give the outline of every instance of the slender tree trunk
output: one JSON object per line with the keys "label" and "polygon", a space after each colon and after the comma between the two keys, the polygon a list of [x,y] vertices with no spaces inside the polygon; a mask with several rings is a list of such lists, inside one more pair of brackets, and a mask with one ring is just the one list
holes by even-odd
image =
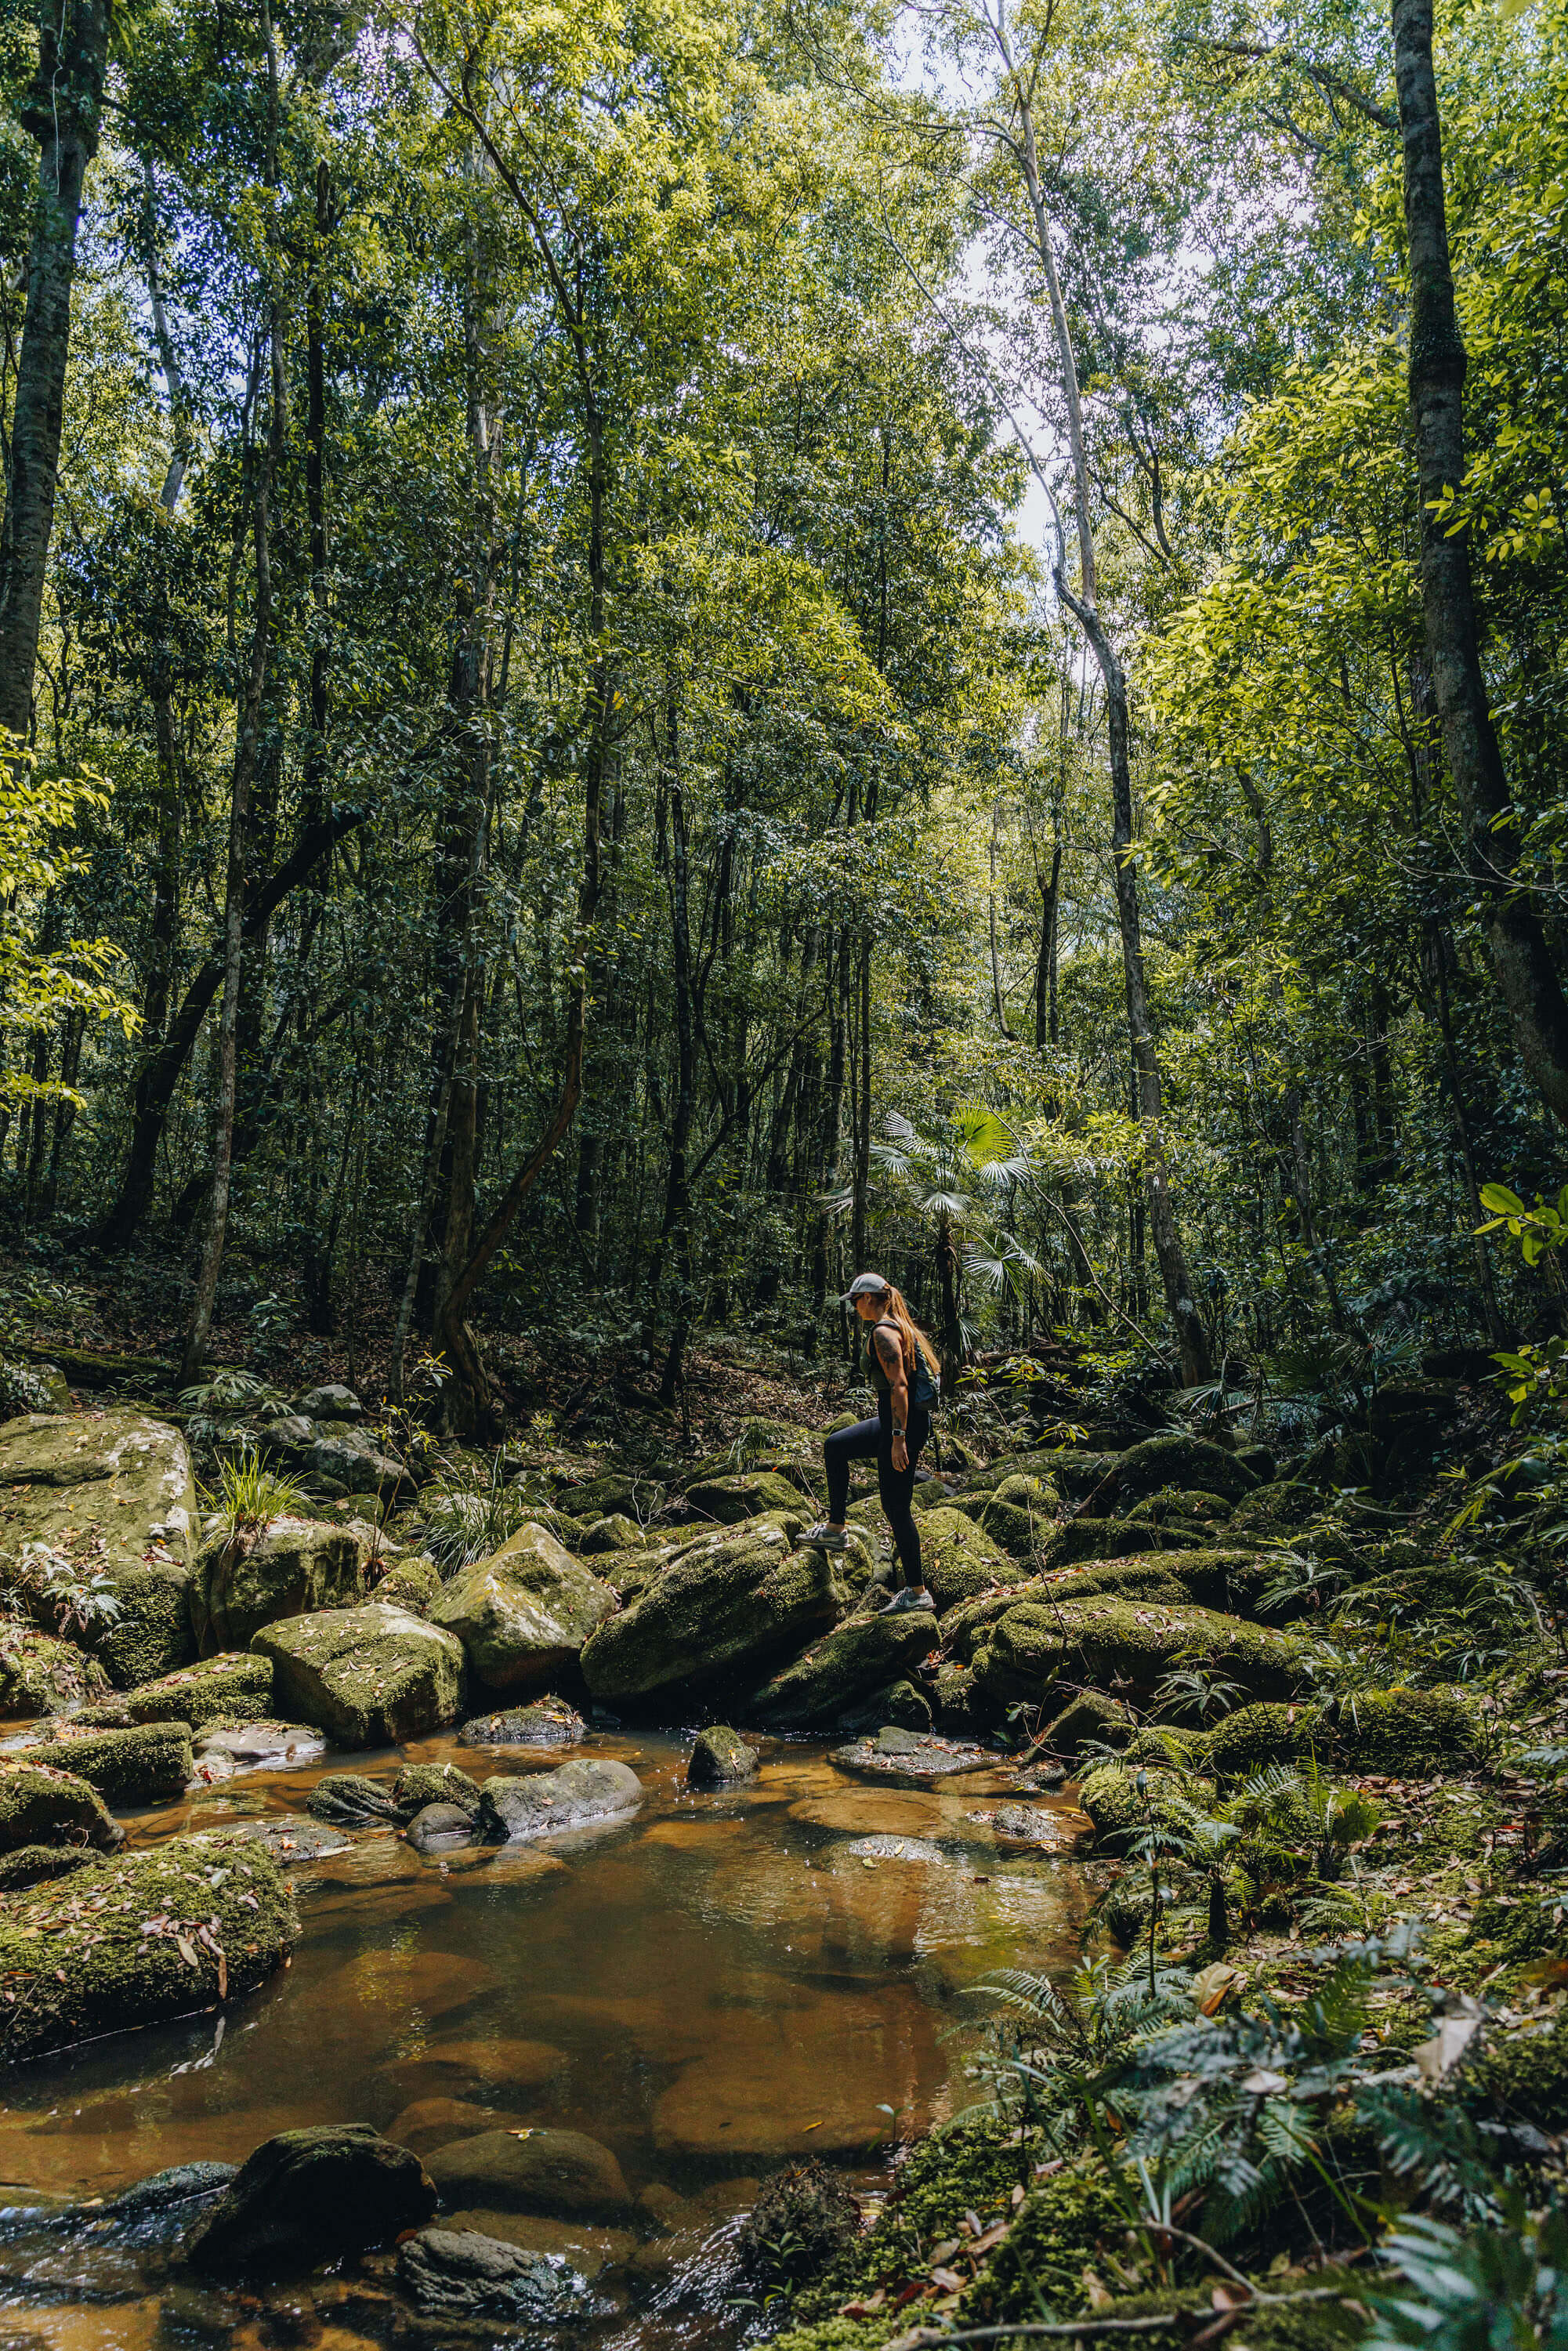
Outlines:
{"label": "slender tree trunk", "polygon": [[999,1032],[1004,1039],[1010,1039],[1011,1034],[1007,1019],[1000,977],[997,900],[997,877],[999,817],[998,800],[993,802],[989,848],[989,869],[988,904],[989,956],[994,1012]]}
{"label": "slender tree trunk", "polygon": [[68,0],[58,20],[46,10],[40,31],[39,71],[20,112],[21,124],[41,144],[40,166],[28,266],[26,305],[13,417],[10,471],[0,541],[0,728],[21,740],[27,737],[57,479],[78,227],[86,168],[97,150],[112,0]]}
{"label": "slender tree trunk", "polygon": [[1060,881],[1062,858],[1061,845],[1059,839],[1054,842],[1050,882],[1039,880],[1041,901],[1041,924],[1035,984],[1035,1042],[1037,1052],[1059,1042],[1057,987],[1057,952]]}
{"label": "slender tree trunk", "polygon": [[281,446],[284,427],[281,340],[275,319],[270,332],[272,369],[271,419],[267,445],[257,463],[254,492],[255,604],[250,654],[240,711],[233,772],[225,893],[223,989],[216,1052],[214,1165],[204,1245],[178,1381],[182,1388],[194,1384],[205,1357],[226,1236],[235,1113],[238,1030],[244,947],[250,799],[257,767],[263,702],[270,650],[272,592],[269,529],[269,495],[276,456]]}
{"label": "slender tree trunk", "polygon": [[688,1155],[695,1092],[695,1053],[689,912],[689,861],[677,711],[673,700],[666,714],[671,836],[670,896],[672,926],[672,961],[675,992],[677,1076],[672,1123],[670,1157],[661,1244],[667,1236],[675,1261],[676,1299],[661,1383],[660,1401],[672,1405],[684,1384],[684,1358],[692,1320],[692,1259]]}
{"label": "slender tree trunk", "polygon": [[1482,896],[1482,921],[1491,959],[1524,1067],[1556,1118],[1568,1124],[1568,1003],[1521,866],[1520,836],[1481,664],[1468,533],[1453,534],[1433,507],[1462,483],[1466,469],[1463,394],[1467,359],[1455,308],[1442,171],[1441,130],[1432,57],[1433,0],[1392,0],[1394,57],[1404,155],[1404,199],[1410,258],[1411,317],[1409,388],[1418,464],[1422,537],[1422,588],[1427,644],[1448,761],[1465,826],[1471,874]]}

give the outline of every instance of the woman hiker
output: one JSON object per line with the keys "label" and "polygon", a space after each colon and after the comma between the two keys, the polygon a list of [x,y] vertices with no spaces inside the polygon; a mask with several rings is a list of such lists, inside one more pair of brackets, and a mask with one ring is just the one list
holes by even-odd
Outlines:
{"label": "woman hiker", "polygon": [[916,1462],[930,1428],[930,1407],[938,1395],[937,1356],[929,1340],[917,1328],[899,1290],[875,1273],[862,1272],[852,1281],[846,1298],[872,1328],[869,1352],[870,1377],[877,1395],[878,1416],[832,1433],[824,1441],[829,1516],[804,1538],[833,1551],[845,1548],[845,1519],[852,1459],[876,1457],[880,1497],[905,1581],[882,1613],[933,1612],[935,1605],[924,1583],[919,1536],[911,1506]]}

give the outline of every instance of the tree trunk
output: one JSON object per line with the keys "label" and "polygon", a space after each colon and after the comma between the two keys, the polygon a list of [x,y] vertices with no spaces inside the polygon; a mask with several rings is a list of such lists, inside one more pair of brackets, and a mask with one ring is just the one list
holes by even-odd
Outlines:
{"label": "tree trunk", "polygon": [[257,767],[263,701],[270,648],[272,590],[269,535],[269,494],[276,458],[281,448],[284,421],[281,340],[276,319],[270,330],[272,388],[268,443],[257,462],[254,495],[255,603],[250,655],[239,715],[233,772],[225,891],[223,986],[216,1058],[213,1170],[204,1246],[179,1375],[181,1389],[194,1384],[205,1357],[226,1234],[235,1113],[238,1029],[244,947],[250,799]]}
{"label": "tree trunk", "polygon": [[1482,926],[1524,1067],[1556,1118],[1568,1124],[1568,1008],[1544,930],[1520,868],[1520,838],[1481,664],[1468,534],[1454,534],[1432,507],[1463,482],[1466,468],[1463,400],[1467,357],[1455,309],[1442,172],[1441,131],[1432,58],[1433,0],[1392,0],[1394,56],[1404,157],[1404,199],[1410,258],[1411,327],[1408,378],[1418,465],[1422,539],[1422,590],[1427,644],[1447,757],[1465,827],[1471,875],[1482,895]]}
{"label": "tree trunk", "polygon": [[691,976],[688,850],[676,708],[672,702],[667,716],[671,845],[670,888],[673,970],[675,990],[677,1081],[672,1121],[670,1159],[661,1240],[674,1249],[676,1276],[676,1300],[661,1383],[660,1401],[673,1405],[684,1384],[684,1358],[692,1320],[692,1263],[688,1155],[695,1091],[695,1050]]}
{"label": "tree trunk", "polygon": [[1035,982],[1035,1042],[1037,1052],[1059,1043],[1057,986],[1057,953],[1060,880],[1062,859],[1061,841],[1054,842],[1050,883],[1038,881],[1042,902],[1040,935]]}
{"label": "tree trunk", "polygon": [[40,33],[39,71],[20,112],[21,124],[41,144],[40,167],[28,266],[27,295],[13,420],[11,463],[0,542],[0,728],[23,740],[29,732],[45,581],[57,488],[78,227],[86,168],[97,149],[112,0],[68,0],[57,26],[46,10]]}

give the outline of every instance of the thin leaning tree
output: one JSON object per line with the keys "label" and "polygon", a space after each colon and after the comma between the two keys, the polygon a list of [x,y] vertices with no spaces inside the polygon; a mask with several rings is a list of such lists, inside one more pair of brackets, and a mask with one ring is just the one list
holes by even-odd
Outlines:
{"label": "thin leaning tree", "polygon": [[1164,1077],[1146,977],[1134,852],[1134,819],[1126,675],[1101,605],[1091,471],[1077,354],[1062,288],[1037,125],[1037,94],[1049,53],[1055,0],[1027,33],[1027,51],[1019,47],[1007,0],[944,0],[936,15],[951,43],[963,53],[988,55],[995,78],[991,103],[964,114],[956,129],[1007,162],[1016,175],[1022,215],[1009,223],[1040,270],[1049,302],[1052,346],[1070,463],[1078,570],[1076,586],[1067,577],[1066,544],[1053,486],[1010,408],[1009,420],[1052,507],[1057,549],[1053,584],[1090,649],[1104,689],[1112,806],[1113,870],[1137,1111],[1144,1139],[1143,1167],[1148,1224],[1186,1384],[1198,1385],[1212,1374],[1210,1350],[1180,1234],[1165,1136]]}

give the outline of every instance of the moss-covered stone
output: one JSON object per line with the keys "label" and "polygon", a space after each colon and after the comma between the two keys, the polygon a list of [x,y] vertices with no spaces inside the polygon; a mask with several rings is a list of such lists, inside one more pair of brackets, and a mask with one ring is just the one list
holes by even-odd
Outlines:
{"label": "moss-covered stone", "polygon": [[622,1514],[612,1514],[592,1522],[585,1531],[575,1548],[584,1556],[636,1550],[646,1544],[647,1538],[644,1530],[633,1520]]}
{"label": "moss-covered stone", "polygon": [[564,1489],[557,1497],[558,1506],[574,1517],[583,1528],[607,1516],[621,1515],[643,1523],[664,1504],[664,1488],[653,1480],[634,1479],[621,1473],[604,1473],[580,1485]]}
{"label": "moss-covered stone", "polygon": [[1026,1579],[1026,1573],[983,1527],[956,1508],[943,1507],[923,1512],[919,1527],[924,1577],[939,1614],[998,1586],[1014,1587]]}
{"label": "moss-covered stone", "polygon": [[1040,1733],[1040,1743],[1049,1752],[1074,1760],[1087,1748],[1101,1746],[1125,1749],[1135,1728],[1130,1711],[1122,1701],[1100,1691],[1086,1691],[1073,1698]]}
{"label": "moss-covered stone", "polygon": [[630,1767],[617,1761],[580,1759],[564,1764],[550,1771],[517,1778],[496,1774],[482,1785],[477,1826],[486,1841],[499,1842],[556,1834],[602,1821],[622,1818],[641,1805],[643,1785]]}
{"label": "moss-covered stone", "polygon": [[146,1804],[180,1794],[193,1776],[192,1731],[188,1722],[160,1720],[129,1729],[78,1731],[68,1726],[60,1736],[26,1750],[28,1759],[74,1774],[97,1790],[110,1803],[122,1805]]}
{"label": "moss-covered stone", "polygon": [[687,1489],[686,1499],[692,1508],[720,1525],[734,1524],[771,1510],[798,1509],[801,1499],[798,1488],[789,1480],[768,1470],[737,1472],[700,1482]]}
{"label": "moss-covered stone", "polygon": [[1167,1552],[1169,1547],[1165,1531],[1152,1525],[1134,1523],[1124,1520],[1098,1518],[1071,1520],[1056,1530],[1042,1552],[1042,1566],[1046,1572],[1060,1571],[1090,1562],[1127,1560],[1152,1552]]}
{"label": "moss-covered stone", "polygon": [[1268,1698],[1291,1696],[1310,1679],[1311,1650],[1300,1637],[1197,1606],[1180,1608],[1106,1597],[1048,1604],[1026,1601],[1007,1611],[993,1625],[983,1656],[976,1652],[977,1677],[995,1702],[1038,1702],[1059,1682],[1105,1687],[1114,1683],[1147,1693],[1176,1663],[1194,1663],[1234,1681],[1254,1697]]}
{"label": "moss-covered stone", "polygon": [[932,1689],[932,1718],[944,1731],[963,1736],[977,1726],[974,1708],[975,1679],[972,1668],[946,1660],[939,1666]]}
{"label": "moss-covered stone", "polygon": [[1479,1722],[1469,1700],[1454,1688],[1420,1689],[1403,1687],[1379,1692],[1359,1692],[1334,1709],[1329,1734],[1336,1767],[1408,1779],[1465,1769],[1471,1763],[1478,1745]]}
{"label": "moss-covered stone", "polygon": [[124,1834],[111,1818],[97,1791],[78,1775],[47,1764],[10,1757],[0,1759],[0,1851],[14,1851],[28,1845],[91,1845],[108,1852],[121,1844]]}
{"label": "moss-covered stone", "polygon": [[204,1655],[245,1648],[261,1627],[286,1618],[352,1605],[364,1596],[370,1531],[328,1522],[282,1516],[264,1530],[235,1534],[222,1530],[204,1539],[197,1554],[191,1591],[192,1620],[198,1647]]}
{"label": "moss-covered stone", "polygon": [[112,1685],[100,1663],[75,1645],[23,1624],[0,1622],[0,1717],[28,1719],[55,1713],[83,1701],[92,1702],[107,1698]]}
{"label": "moss-covered stone", "polygon": [[968,1471],[962,1479],[966,1492],[989,1491],[1014,1476],[1023,1475],[1041,1479],[1075,1502],[1085,1499],[1103,1480],[1113,1466],[1117,1457],[1111,1453],[1058,1447],[1007,1455],[984,1468]]}
{"label": "moss-covered stone", "polygon": [[[31,1613],[47,1606],[26,1566],[27,1548],[37,1544],[109,1574],[122,1614],[87,1642],[117,1687],[128,1687],[186,1663],[194,1651],[188,1606],[194,1493],[187,1448],[178,1430],[138,1412],[123,1410],[64,1416],[28,1415],[0,1426],[0,1579]],[[39,1619],[52,1630],[52,1613]]]}
{"label": "moss-covered stone", "polygon": [[85,1725],[110,1729],[160,1722],[183,1722],[196,1734],[214,1724],[266,1716],[272,1704],[273,1672],[270,1661],[247,1651],[219,1654],[126,1692],[110,1706],[80,1711],[76,1719]]}
{"label": "moss-covered stone", "polygon": [[298,1938],[292,1896],[276,1862],[259,1843],[219,1832],[209,1836],[172,1838],[155,1848],[120,1856],[91,1875],[11,1900],[0,1915],[0,1980],[17,1996],[0,2004],[0,2058],[14,2064],[106,2033],[141,2026],[235,1999],[267,1980]]}
{"label": "moss-covered stone", "polygon": [[1276,1479],[1256,1489],[1236,1504],[1229,1523],[1233,1534],[1275,1538],[1302,1530],[1322,1513],[1322,1497],[1313,1487],[1302,1482]]}
{"label": "moss-covered stone", "polygon": [[1315,1709],[1275,1702],[1246,1706],[1221,1719],[1207,1733],[1206,1750],[1207,1766],[1222,1782],[1242,1780],[1275,1762],[1294,1762],[1315,1740],[1320,1749],[1327,1746],[1326,1737]]}
{"label": "moss-covered stone", "polygon": [[221,2276],[286,2273],[392,2241],[428,2221],[436,2209],[437,2190],[417,2155],[383,2138],[363,2123],[301,2128],[279,2134],[253,2151],[214,2209],[199,2221],[184,2246],[185,2259],[200,2272]]}
{"label": "moss-covered stone", "polygon": [[95,1848],[31,1844],[0,1855],[0,1894],[11,1894],[99,1866],[103,1857]]}
{"label": "moss-covered stone", "polygon": [[1124,2206],[1101,2164],[1085,2157],[1032,2186],[1009,2231],[966,2301],[963,2324],[996,2324],[1032,2319],[1042,2294],[1055,2310],[1080,2306],[1083,2296],[1082,2273],[1101,2246],[1114,2246],[1125,2224]]}
{"label": "moss-covered stone", "polygon": [[977,1526],[1018,1562],[1030,1562],[1042,1553],[1052,1533],[1061,1507],[1060,1494],[1049,1481],[1019,1473],[1002,1479],[990,1491],[961,1495],[952,1506],[974,1520]]}
{"label": "moss-covered stone", "polygon": [[618,1609],[615,1593],[542,1528],[530,1524],[520,1527],[495,1554],[461,1570],[445,1584],[429,1609],[430,1622],[460,1640],[473,1677],[488,1688],[522,1693],[544,1688],[574,1668],[586,1639]]}
{"label": "moss-covered stone", "polygon": [[[1156,1824],[1176,1818],[1171,1801],[1183,1793],[1176,1775],[1144,1758],[1129,1757],[1125,1761],[1103,1762],[1083,1777],[1077,1801],[1094,1826],[1096,1851],[1113,1855],[1124,1854],[1152,1819]],[[1136,1786],[1136,1774],[1142,1769],[1146,1785],[1141,1793]]]}
{"label": "moss-covered stone", "polygon": [[1237,1453],[1182,1432],[1169,1432],[1145,1438],[1121,1455],[1098,1499],[1107,1508],[1112,1502],[1124,1509],[1142,1498],[1166,1489],[1195,1489],[1239,1500],[1261,1482]]}
{"label": "moss-covered stone", "polygon": [[285,1620],[256,1634],[252,1647],[274,1662],[276,1703],[291,1718],[316,1724],[340,1748],[360,1749],[395,1743],[443,1728],[461,1714],[464,1686],[464,1651],[455,1635],[392,1606],[371,1603],[355,1608]]}
{"label": "moss-covered stone", "polygon": [[428,1805],[436,1803],[458,1806],[471,1820],[477,1816],[480,1801],[480,1784],[453,1764],[406,1764],[398,1773],[392,1790],[393,1803],[406,1820]]}
{"label": "moss-covered stone", "polygon": [[706,1692],[753,1686],[760,1674],[837,1621],[848,1597],[834,1555],[814,1546],[793,1550],[782,1526],[755,1521],[728,1532],[716,1532],[684,1547],[657,1578],[591,1635],[581,1652],[581,1672],[593,1697],[611,1705],[662,1700],[674,1692]]}
{"label": "moss-covered stone", "polygon": [[699,1730],[687,1763],[685,1777],[688,1786],[703,1788],[741,1783],[756,1778],[759,1769],[759,1754],[727,1726],[716,1725]]}
{"label": "moss-covered stone", "polygon": [[1231,1516],[1234,1506],[1229,1499],[1199,1489],[1167,1488],[1143,1498],[1127,1509],[1127,1522],[1166,1526],[1173,1523],[1211,1531],[1224,1525]]}
{"label": "moss-covered stone", "polygon": [[747,1712],[763,1727],[778,1730],[830,1729],[860,1719],[863,1700],[890,1683],[904,1678],[909,1668],[927,1654],[936,1640],[935,1622],[929,1614],[854,1615],[821,1635],[806,1653],[754,1692]]}
{"label": "moss-covered stone", "polygon": [[329,1772],[321,1777],[305,1797],[305,1810],[312,1818],[347,1828],[365,1828],[402,1822],[405,1817],[388,1786],[365,1775],[348,1772]]}
{"label": "moss-covered stone", "polygon": [[[1205,1572],[1205,1552],[1173,1553],[1164,1550],[1126,1560],[1109,1560],[1049,1573],[1040,1581],[1039,1596],[1053,1602],[1104,1596],[1136,1601],[1155,1600],[1170,1605],[1211,1605],[1223,1599],[1227,1588],[1224,1573]],[[1197,1563],[1191,1575],[1186,1571],[1188,1560]]]}
{"label": "moss-covered stone", "polygon": [[523,1746],[549,1748],[574,1745],[583,1737],[585,1726],[582,1717],[566,1701],[555,1696],[548,1696],[525,1708],[501,1710],[465,1721],[459,1735],[460,1743],[470,1746]]}
{"label": "moss-covered stone", "polygon": [[398,1559],[384,1576],[371,1587],[371,1596],[381,1603],[403,1608],[413,1614],[425,1614],[442,1587],[442,1576],[435,1562],[423,1553],[412,1552]]}
{"label": "moss-covered stone", "polygon": [[1477,2054],[1466,2063],[1467,2078],[1510,2117],[1531,2123],[1538,2130],[1556,2136],[1568,2128],[1568,2009],[1560,2004],[1549,2021],[1510,2032],[1495,2025],[1489,2027]]}

